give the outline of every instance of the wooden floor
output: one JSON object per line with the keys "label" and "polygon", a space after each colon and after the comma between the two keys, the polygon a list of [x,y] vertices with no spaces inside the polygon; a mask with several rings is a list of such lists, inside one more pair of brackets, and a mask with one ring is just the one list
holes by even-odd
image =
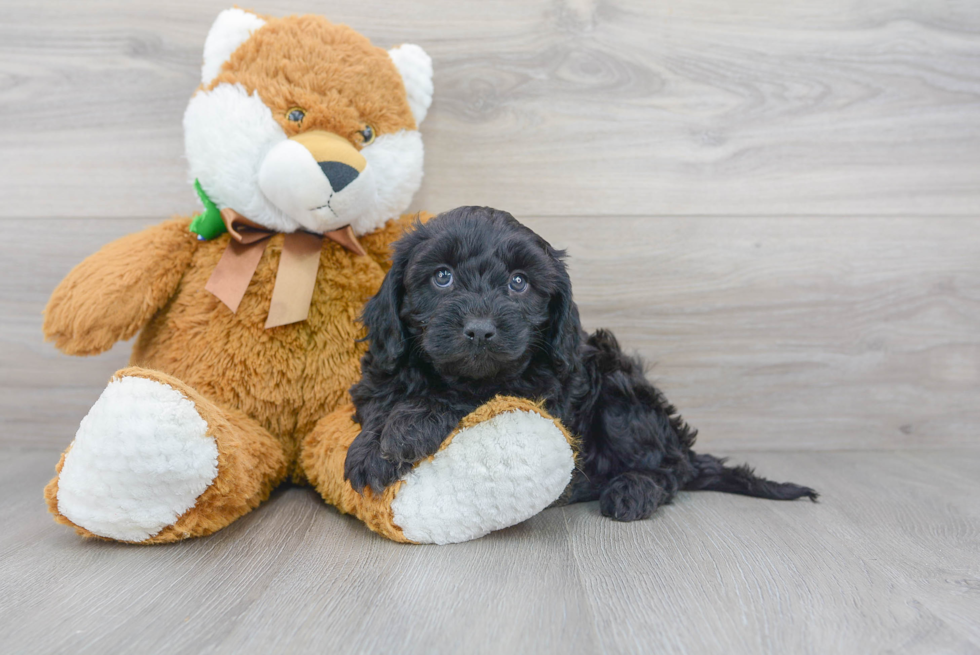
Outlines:
{"label": "wooden floor", "polygon": [[624,344],[656,364],[650,373],[700,432],[699,448],[756,464],[763,474],[812,485],[824,493],[820,502],[775,503],[711,493],[685,494],[650,521],[625,525],[603,520],[592,503],[547,511],[524,524],[468,544],[413,548],[384,541],[321,502],[309,488],[284,488],[257,511],[210,538],[160,548],[84,542],[47,515],[40,494],[61,451],[113,372],[128,361],[129,343],[96,358],[67,358],[41,341],[40,314],[55,284],[80,260],[108,241],[198,206],[186,176],[180,118],[199,77],[203,41],[213,17],[231,0],[0,0],[0,316],[0,653],[10,653],[780,653],[980,653],[980,4],[974,0],[783,1],[507,0],[493,2],[264,0],[253,8],[273,15],[318,12],[358,29],[382,46],[419,42],[434,58],[436,98],[425,122],[426,178],[413,207],[438,212],[463,204],[486,204],[510,211],[570,255],[572,277],[586,327],[612,327]]}
{"label": "wooden floor", "polygon": [[0,467],[0,522],[0,612],[4,653],[487,653],[879,653],[979,653],[980,643],[980,450],[944,450],[747,454],[762,472],[810,483],[824,492],[821,502],[777,503],[707,492],[686,493],[651,520],[625,525],[601,518],[594,503],[549,510],[523,524],[473,542],[443,547],[398,545],[369,533],[360,523],[324,506],[310,488],[281,489],[268,504],[211,538],[161,547],[138,547],[80,540],[46,516],[38,491],[51,473],[54,452],[5,452]]}

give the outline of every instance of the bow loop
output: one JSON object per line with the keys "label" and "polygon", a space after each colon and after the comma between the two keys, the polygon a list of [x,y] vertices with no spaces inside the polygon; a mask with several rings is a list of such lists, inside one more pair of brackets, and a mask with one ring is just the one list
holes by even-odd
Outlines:
{"label": "bow loop", "polygon": [[271,237],[275,232],[246,218],[234,210],[226,207],[219,212],[228,232],[235,241],[245,244],[251,244],[263,239]]}
{"label": "bow loop", "polygon": [[[349,225],[322,235],[303,231],[285,234],[268,316],[265,328],[276,327],[307,320],[319,266],[322,239],[326,238],[361,256],[367,255]],[[275,232],[248,219],[232,209],[226,208],[219,212],[231,239],[205,287],[232,311],[236,313],[265,250]]]}

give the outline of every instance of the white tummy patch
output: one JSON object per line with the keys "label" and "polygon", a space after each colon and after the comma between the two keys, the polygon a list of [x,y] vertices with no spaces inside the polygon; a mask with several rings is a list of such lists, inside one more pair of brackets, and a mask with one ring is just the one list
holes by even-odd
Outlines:
{"label": "white tummy patch", "polygon": [[517,524],[540,512],[558,498],[570,480],[574,465],[573,451],[554,422],[534,412],[511,410],[475,426],[460,431],[446,448],[438,452],[431,461],[422,462],[406,476],[404,484],[392,502],[394,521],[408,539],[420,543],[455,543],[480,537],[490,532]]}
{"label": "white tummy patch", "polygon": [[176,522],[180,515],[191,508],[216,477],[218,452],[215,440],[207,434],[208,426],[195,409],[194,403],[168,385],[139,377],[126,377],[110,383],[80,425],[59,477],[58,510],[74,523],[98,535],[124,541],[143,541]]}

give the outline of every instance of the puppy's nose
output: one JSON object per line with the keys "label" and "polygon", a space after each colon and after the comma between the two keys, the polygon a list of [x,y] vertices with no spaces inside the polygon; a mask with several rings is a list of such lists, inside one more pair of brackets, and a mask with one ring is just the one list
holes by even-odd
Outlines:
{"label": "puppy's nose", "polygon": [[468,339],[477,343],[483,343],[492,340],[496,333],[496,327],[494,323],[487,319],[471,319],[466,322],[463,330],[465,335]]}

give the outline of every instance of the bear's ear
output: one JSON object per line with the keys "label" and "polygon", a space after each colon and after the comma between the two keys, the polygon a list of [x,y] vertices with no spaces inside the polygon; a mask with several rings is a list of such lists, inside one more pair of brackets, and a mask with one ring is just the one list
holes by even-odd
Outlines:
{"label": "bear's ear", "polygon": [[422,123],[432,102],[433,90],[433,71],[431,58],[420,46],[412,44],[404,44],[388,51],[390,57],[401,74],[406,91],[409,105],[417,126]]}
{"label": "bear's ear", "polygon": [[202,84],[207,85],[220,73],[222,65],[228,60],[237,48],[249,38],[254,31],[265,25],[265,21],[253,13],[245,11],[236,7],[222,11],[215,20],[206,38],[204,47],[202,71]]}

